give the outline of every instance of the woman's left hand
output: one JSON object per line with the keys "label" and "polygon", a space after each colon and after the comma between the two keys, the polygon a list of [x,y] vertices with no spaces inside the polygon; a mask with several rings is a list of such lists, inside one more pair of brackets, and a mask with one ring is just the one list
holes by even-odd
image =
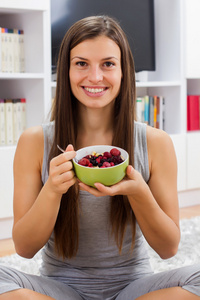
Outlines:
{"label": "woman's left hand", "polygon": [[108,195],[110,196],[119,195],[130,195],[135,196],[140,195],[145,185],[148,187],[144,180],[139,172],[134,169],[131,165],[129,165],[126,170],[126,175],[123,180],[122,180],[116,184],[108,187],[100,183],[95,183],[95,188],[92,187],[85,184],[81,182],[79,184],[80,188],[92,194],[97,197]]}

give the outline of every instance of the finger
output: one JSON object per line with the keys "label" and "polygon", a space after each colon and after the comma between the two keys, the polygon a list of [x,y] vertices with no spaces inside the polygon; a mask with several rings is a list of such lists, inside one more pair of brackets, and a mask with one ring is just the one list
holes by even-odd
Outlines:
{"label": "finger", "polygon": [[97,197],[104,196],[106,195],[104,194],[97,189],[89,186],[81,182],[79,184],[80,188],[88,192]]}
{"label": "finger", "polygon": [[61,154],[54,158],[55,160],[55,165],[59,166],[59,165],[64,163],[64,162],[72,160],[76,155],[76,153],[73,149],[72,151],[67,151]]}
{"label": "finger", "polygon": [[73,169],[73,165],[71,161],[67,161],[63,163],[57,167],[57,172],[60,174],[67,172]]}
{"label": "finger", "polygon": [[74,148],[72,144],[69,144],[66,148],[65,152],[66,151],[74,151]]}
{"label": "finger", "polygon": [[76,155],[76,153],[72,144],[69,144],[66,148],[65,152],[63,154],[67,159],[68,157],[68,153],[70,155],[71,159],[75,157]]}
{"label": "finger", "polygon": [[66,193],[71,186],[75,184],[76,180],[76,179],[74,176],[72,179],[66,182],[64,182],[60,185],[62,192],[62,194]]}
{"label": "finger", "polygon": [[54,186],[58,186],[64,183],[65,183],[73,178],[75,178],[75,175],[73,171],[69,171],[61,174],[58,174],[54,176],[53,175],[51,180]]}
{"label": "finger", "polygon": [[70,171],[66,172],[62,174],[58,177],[61,177],[59,179],[61,183],[63,183],[69,181],[75,177],[75,175],[74,171]]}
{"label": "finger", "polygon": [[96,183],[94,184],[95,186],[98,190],[99,191],[104,194],[107,195],[113,196],[117,191],[116,189],[117,189],[116,185],[111,186],[109,187],[104,185],[100,183]]}
{"label": "finger", "polygon": [[130,165],[128,165],[126,171],[127,177],[131,179],[134,179],[135,178],[134,173],[134,168]]}

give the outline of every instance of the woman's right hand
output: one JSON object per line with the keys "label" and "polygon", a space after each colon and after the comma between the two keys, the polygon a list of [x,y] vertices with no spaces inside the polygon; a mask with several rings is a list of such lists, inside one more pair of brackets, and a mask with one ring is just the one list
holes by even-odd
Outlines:
{"label": "woman's right hand", "polygon": [[36,252],[45,245],[52,233],[56,222],[60,207],[60,202],[63,194],[75,183],[76,179],[73,171],[71,159],[76,155],[72,145],[68,145],[65,152],[52,159],[50,163],[49,178],[44,185],[41,177],[43,165],[44,143],[44,139],[42,127],[38,125],[38,127],[29,128],[20,137],[16,150],[14,162],[14,213],[13,236],[13,240],[15,244],[16,252],[23,257],[30,258],[34,256]]}
{"label": "woman's right hand", "polygon": [[70,143],[66,148],[65,152],[53,158],[50,162],[49,177],[47,183],[46,183],[51,191],[56,194],[61,195],[67,192],[70,187],[75,184],[76,180],[75,174],[73,170],[73,165],[71,160],[76,156],[76,152],[75,152],[73,147]]}

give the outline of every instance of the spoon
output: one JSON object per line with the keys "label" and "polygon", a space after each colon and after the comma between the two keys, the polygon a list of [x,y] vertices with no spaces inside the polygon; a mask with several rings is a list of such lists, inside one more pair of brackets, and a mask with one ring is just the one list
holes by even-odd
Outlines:
{"label": "spoon", "polygon": [[[62,149],[58,144],[57,147],[61,152],[65,153],[66,151]],[[77,160],[76,161],[77,163]]]}
{"label": "spoon", "polygon": [[66,151],[64,150],[63,150],[58,144],[57,147],[60,151],[64,153]]}

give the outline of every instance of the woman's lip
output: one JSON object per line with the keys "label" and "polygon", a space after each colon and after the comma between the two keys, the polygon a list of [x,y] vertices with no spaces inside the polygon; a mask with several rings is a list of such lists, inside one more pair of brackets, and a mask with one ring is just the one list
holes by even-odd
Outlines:
{"label": "woman's lip", "polygon": [[106,87],[94,86],[91,87],[87,86],[83,86],[84,89],[90,92],[95,93],[100,92],[106,89]]}
{"label": "woman's lip", "polygon": [[94,96],[100,96],[104,94],[108,88],[106,87],[96,87],[98,86],[92,87],[88,87],[84,86],[82,87],[84,91],[87,95]]}

